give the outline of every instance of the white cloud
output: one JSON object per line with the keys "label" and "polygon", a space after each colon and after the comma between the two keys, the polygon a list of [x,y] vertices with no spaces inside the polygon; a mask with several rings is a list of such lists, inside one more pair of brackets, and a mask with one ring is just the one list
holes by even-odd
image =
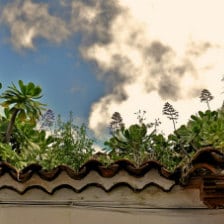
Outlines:
{"label": "white cloud", "polygon": [[183,49],[183,45],[191,39],[199,41],[223,42],[224,31],[220,28],[221,22],[223,19],[223,14],[222,10],[224,3],[222,0],[207,1],[199,0],[196,1],[192,0],[187,1],[183,0],[172,0],[168,1],[158,0],[142,0],[138,1],[126,0],[120,0],[121,4],[129,8],[133,17],[139,21],[144,23],[148,28],[151,37],[159,40],[163,40],[167,44],[172,46],[176,51],[180,51]]}
{"label": "white cloud", "polygon": [[[110,80],[108,73],[122,81],[111,83],[114,88],[106,95],[93,104],[89,120],[90,126],[99,136],[109,123],[111,115],[116,111],[120,112],[127,124],[135,122],[134,112],[140,109],[148,111],[151,122],[155,118],[160,117],[163,123],[161,127],[168,134],[172,129],[172,125],[169,126],[169,122],[166,117],[162,116],[162,107],[166,101],[171,102],[176,109],[180,112],[180,119],[179,124],[186,122],[191,114],[207,108],[201,104],[198,98],[201,89],[208,88],[215,97],[211,107],[215,109],[221,105],[223,96],[221,94],[222,85],[221,80],[224,67],[222,61],[224,54],[224,33],[219,24],[224,18],[222,11],[224,5],[223,1],[182,1],[177,0],[167,1],[139,0],[141,1],[120,0],[120,5],[125,8],[113,21],[112,25],[108,28],[112,38],[110,42],[105,44],[95,42],[95,43],[87,48],[83,54],[85,58],[95,61],[103,72],[105,80]],[[125,97],[121,98],[117,97],[122,93]]]}
{"label": "white cloud", "polygon": [[70,32],[67,27],[66,22],[58,17],[54,16],[49,13],[47,4],[39,3],[35,3],[30,0],[18,0],[7,4],[1,11],[0,21],[8,26],[11,34],[11,41],[14,46],[18,49],[25,48],[34,48],[34,42],[35,38],[40,37],[56,43],[59,43],[66,39],[69,36]]}

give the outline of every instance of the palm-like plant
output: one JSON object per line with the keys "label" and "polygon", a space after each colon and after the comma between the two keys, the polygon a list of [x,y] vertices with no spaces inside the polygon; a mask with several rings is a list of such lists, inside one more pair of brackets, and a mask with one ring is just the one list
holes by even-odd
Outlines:
{"label": "palm-like plant", "polygon": [[45,104],[40,103],[38,100],[42,97],[41,92],[42,90],[40,86],[37,86],[30,82],[26,85],[22,82],[24,81],[19,80],[18,85],[19,83],[19,88],[17,88],[14,84],[13,82],[11,86],[8,86],[8,89],[0,95],[0,99],[1,98],[5,100],[1,103],[2,106],[8,110],[11,116],[10,117],[10,121],[9,121],[5,135],[5,142],[8,143],[10,142],[10,138],[12,134],[13,128],[15,124],[16,118],[17,118],[21,121],[25,121],[35,124],[37,119],[41,116],[41,112],[44,108]]}
{"label": "palm-like plant", "polygon": [[112,116],[112,121],[110,123],[110,130],[111,134],[112,134],[124,128],[124,125],[123,120],[119,112],[114,112]]}
{"label": "palm-like plant", "polygon": [[179,114],[178,113],[173,107],[170,103],[166,102],[164,105],[163,110],[163,114],[166,115],[167,115],[167,117],[171,120],[172,120],[174,128],[175,131],[176,129],[175,123],[178,118]]}
{"label": "palm-like plant", "polygon": [[209,111],[210,109],[209,101],[210,101],[214,98],[210,92],[209,90],[205,89],[204,88],[201,92],[200,99],[201,102],[206,102],[208,109]]}

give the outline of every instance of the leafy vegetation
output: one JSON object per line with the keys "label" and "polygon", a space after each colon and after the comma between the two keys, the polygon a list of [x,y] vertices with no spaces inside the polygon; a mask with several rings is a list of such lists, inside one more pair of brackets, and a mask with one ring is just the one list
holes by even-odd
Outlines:
{"label": "leafy vegetation", "polygon": [[[105,145],[110,148],[110,157],[115,160],[119,159],[124,158],[128,159],[132,161],[138,166],[147,161],[148,160],[155,160],[159,161],[167,167],[167,168],[172,169],[178,164],[175,163],[179,162],[179,154],[174,151],[170,140],[168,140],[161,134],[157,134],[157,127],[160,123],[157,119],[153,122],[146,124],[144,116],[146,111],[139,111],[137,114],[138,124],[134,124],[127,128],[123,125],[116,124],[116,129],[111,131],[112,136],[109,140],[105,142]],[[115,112],[112,118],[114,121],[111,123],[115,123],[115,117],[121,117],[119,113]],[[123,119],[119,119],[120,121]]]}
{"label": "leafy vegetation", "polygon": [[42,114],[46,109],[44,104],[38,101],[41,97],[41,88],[30,82],[26,86],[20,79],[18,88],[13,84],[4,92],[0,96],[0,98],[4,100],[0,105],[4,108],[4,114],[0,116],[0,154],[1,160],[8,162],[20,169],[32,163],[38,163],[43,166],[44,169],[51,169],[62,164],[70,166],[76,170],[87,160],[93,155],[93,140],[87,137],[87,129],[84,124],[79,127],[75,125],[72,114],[70,115],[69,120],[64,122],[60,117],[55,121],[55,117],[52,110],[47,110],[46,113]]}
{"label": "leafy vegetation", "polygon": [[0,96],[2,100],[0,104],[5,111],[0,116],[0,157],[2,161],[9,162],[17,168],[21,169],[32,163],[39,163],[45,169],[49,170],[60,165],[66,165],[78,171],[83,164],[91,158],[96,158],[100,160],[103,164],[108,165],[119,159],[127,159],[139,166],[143,163],[149,160],[157,160],[170,170],[172,170],[180,164],[188,160],[201,148],[207,146],[213,146],[217,149],[224,151],[224,108],[211,112],[209,102],[214,98],[206,88],[202,90],[200,97],[201,102],[205,102],[209,109],[203,112],[199,111],[196,115],[192,115],[187,123],[176,129],[176,124],[179,114],[170,103],[166,102],[162,111],[173,123],[174,132],[166,137],[162,134],[158,132],[158,128],[161,123],[159,119],[155,119],[154,122],[146,123],[146,111],[139,110],[136,114],[137,118],[137,122],[127,127],[123,122],[122,116],[119,112],[115,112],[112,116],[112,120],[110,124],[110,129],[111,137],[105,142],[103,152],[97,157],[94,154],[94,140],[87,135],[87,127],[83,124],[79,126],[75,124],[75,120],[71,112],[69,116],[69,120],[64,121],[59,115],[56,120],[54,113],[51,109],[47,109],[45,104],[40,102],[42,89],[31,82],[25,85],[21,80],[18,83],[18,88],[13,82]]}
{"label": "leafy vegetation", "polygon": [[18,85],[19,83],[19,90],[12,82],[12,85],[8,87],[8,88],[0,97],[1,98],[5,100],[0,105],[7,109],[9,114],[10,114],[10,120],[8,123],[7,129],[5,135],[4,141],[9,144],[13,129],[15,123],[16,117],[22,122],[25,121],[31,123],[36,124],[36,120],[38,119],[41,114],[41,110],[45,109],[43,108],[44,104],[41,103],[37,101],[37,100],[41,98],[41,92],[42,90],[40,86],[36,86],[31,82],[26,85],[24,85],[23,81],[19,80]]}
{"label": "leafy vegetation", "polygon": [[41,158],[42,162],[39,163],[48,169],[52,169],[52,168],[62,164],[67,165],[71,167],[76,170],[77,170],[92,156],[94,151],[93,146],[94,141],[87,137],[87,128],[83,123],[80,127],[74,124],[74,119],[72,113],[70,113],[69,120],[65,122],[61,120],[61,117],[59,116],[56,123],[53,134],[54,138],[53,144],[51,148],[49,148],[47,153],[45,153],[46,158]]}
{"label": "leafy vegetation", "polygon": [[224,148],[224,135],[223,137],[224,129],[224,111],[220,109],[221,110],[215,111],[206,110],[205,112],[199,111],[197,115],[192,115],[190,119],[186,125],[182,125],[179,129],[174,132],[174,136],[176,137],[177,141],[181,143],[182,147],[184,147],[185,148],[187,152],[197,151],[198,149],[203,147],[206,146],[213,146],[218,149],[223,150]]}

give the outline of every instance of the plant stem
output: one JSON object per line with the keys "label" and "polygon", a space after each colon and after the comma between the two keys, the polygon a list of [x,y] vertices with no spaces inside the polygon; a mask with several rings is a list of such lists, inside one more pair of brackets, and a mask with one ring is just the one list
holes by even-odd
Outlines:
{"label": "plant stem", "polygon": [[5,136],[5,142],[8,143],[10,142],[10,139],[12,132],[15,122],[16,117],[19,111],[19,109],[15,109],[13,112],[12,116],[8,125],[7,128]]}
{"label": "plant stem", "polygon": [[172,120],[174,128],[175,132],[176,130],[175,120],[172,115]]}
{"label": "plant stem", "polygon": [[207,104],[208,110],[211,110],[210,107],[208,99],[206,102]]}

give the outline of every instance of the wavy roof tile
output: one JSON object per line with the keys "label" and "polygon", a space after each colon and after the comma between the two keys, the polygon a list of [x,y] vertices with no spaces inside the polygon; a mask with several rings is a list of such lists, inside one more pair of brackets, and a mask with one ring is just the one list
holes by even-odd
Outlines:
{"label": "wavy roof tile", "polygon": [[140,192],[151,186],[156,187],[164,192],[171,192],[175,186],[180,186],[189,189],[200,189],[200,196],[202,201],[211,208],[224,206],[224,154],[217,150],[211,147],[207,147],[198,151],[192,159],[186,165],[178,167],[174,172],[170,172],[162,165],[155,161],[149,161],[137,167],[128,160],[119,160],[107,167],[103,166],[103,164],[96,160],[90,160],[82,166],[78,173],[66,166],[59,166],[50,171],[43,170],[41,166],[37,164],[33,164],[19,171],[6,162],[0,162],[0,190],[7,189],[12,190],[22,195],[32,189],[40,189],[50,195],[61,189],[72,189],[75,193],[80,193],[91,187],[98,187],[106,192],[110,192],[114,189],[122,186],[126,186],[135,192]]}

